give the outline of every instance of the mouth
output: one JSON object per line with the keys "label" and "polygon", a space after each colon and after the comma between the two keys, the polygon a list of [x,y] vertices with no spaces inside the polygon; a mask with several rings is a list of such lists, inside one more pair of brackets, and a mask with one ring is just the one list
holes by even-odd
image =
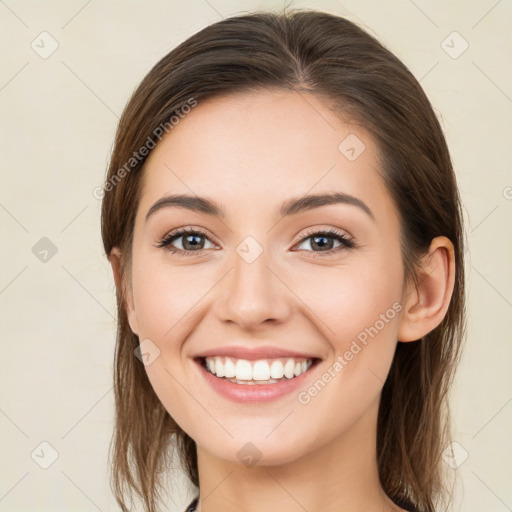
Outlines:
{"label": "mouth", "polygon": [[206,372],[220,380],[243,386],[251,386],[274,385],[284,382],[296,379],[307,373],[322,360],[318,358],[288,357],[251,360],[225,356],[200,357],[194,359]]}

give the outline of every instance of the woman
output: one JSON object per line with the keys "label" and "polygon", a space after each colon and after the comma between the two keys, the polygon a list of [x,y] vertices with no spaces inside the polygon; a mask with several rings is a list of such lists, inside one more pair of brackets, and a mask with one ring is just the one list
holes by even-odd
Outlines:
{"label": "woman", "polygon": [[408,68],[371,36],[343,17],[312,11],[281,13],[257,13],[224,19],[193,35],[157,63],[133,94],[120,121],[106,181],[102,210],[102,238],[114,273],[118,304],[118,330],[115,365],[116,424],[112,445],[112,482],[118,504],[127,511],[126,497],[135,490],[149,512],[157,510],[173,445],[190,480],[200,491],[187,510],[220,512],[273,510],[288,511],[431,511],[447,500],[441,455],[449,444],[449,418],[445,401],[464,335],[464,291],[463,230],[460,200],[445,138],[428,99]]}

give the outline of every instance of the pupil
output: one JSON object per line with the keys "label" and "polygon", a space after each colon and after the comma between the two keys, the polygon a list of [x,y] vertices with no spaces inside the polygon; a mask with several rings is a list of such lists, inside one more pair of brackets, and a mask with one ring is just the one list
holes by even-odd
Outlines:
{"label": "pupil", "polygon": [[201,243],[196,241],[197,242],[194,242],[190,243],[189,238],[196,239],[196,240],[201,238],[200,236],[194,235],[189,235],[184,238],[185,242],[183,247],[187,248],[187,246],[196,248],[200,246],[202,247]]}
{"label": "pupil", "polygon": [[314,237],[314,243],[321,248],[326,248],[324,247],[332,245],[332,240],[331,243],[322,243],[321,241],[320,245],[317,241],[318,240],[325,240],[329,239],[329,237],[321,236],[317,237]]}

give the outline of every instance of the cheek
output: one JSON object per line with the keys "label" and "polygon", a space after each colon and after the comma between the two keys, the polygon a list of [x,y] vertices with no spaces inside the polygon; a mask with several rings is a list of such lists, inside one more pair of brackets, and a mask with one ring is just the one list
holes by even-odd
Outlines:
{"label": "cheek", "polygon": [[329,346],[330,353],[321,375],[299,394],[298,401],[301,405],[300,411],[306,416],[329,417],[335,431],[347,428],[372,404],[377,402],[391,365],[396,347],[399,314],[401,310],[400,297],[401,282],[392,269],[387,273],[349,273],[348,268],[345,273],[340,272],[332,276],[323,278],[317,275],[315,281],[306,281],[302,286],[301,297],[308,297],[307,302],[315,314],[316,322]]}
{"label": "cheek", "polygon": [[342,363],[344,376],[360,384],[366,379],[375,379],[372,372],[381,380],[385,380],[396,346],[399,314],[401,307],[399,301],[402,281],[399,265],[382,265],[377,261],[358,266],[349,266],[336,269],[320,267],[308,273],[306,279],[302,278],[297,293],[303,300],[306,307],[312,311],[313,315],[309,315],[320,329],[330,346],[330,358],[333,362],[340,355],[343,359]]}
{"label": "cheek", "polygon": [[380,263],[375,261],[364,264],[350,265],[341,268],[312,267],[301,275],[295,278],[295,282],[290,286],[317,318],[317,322],[324,325],[327,338],[345,340],[357,335],[361,330],[374,324],[392,305],[400,297],[401,281],[399,269],[388,266],[384,272]]}
{"label": "cheek", "polygon": [[207,291],[214,286],[215,280],[211,270],[207,265],[199,265],[187,268],[165,263],[156,263],[152,261],[146,265],[140,264],[139,271],[134,271],[133,282],[133,290],[136,310],[141,336],[157,340],[168,340],[177,336],[190,321],[194,314],[200,307],[201,301]]}

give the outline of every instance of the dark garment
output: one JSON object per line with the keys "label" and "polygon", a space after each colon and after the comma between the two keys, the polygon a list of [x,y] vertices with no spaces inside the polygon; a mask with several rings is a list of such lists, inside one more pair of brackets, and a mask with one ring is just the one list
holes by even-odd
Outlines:
{"label": "dark garment", "polygon": [[405,510],[409,512],[418,512],[418,510],[408,499],[404,498],[394,499],[394,503]]}
{"label": "dark garment", "polygon": [[[417,512],[417,509],[411,503],[406,500],[402,500],[400,501],[395,503],[402,508],[408,511],[409,512]],[[197,507],[198,497],[197,497],[193,499],[193,500],[189,505],[185,511],[186,512],[194,512],[195,508]]]}
{"label": "dark garment", "polygon": [[189,505],[185,511],[186,512],[193,512],[197,506],[198,499],[198,495],[197,497],[193,499],[193,500]]}

